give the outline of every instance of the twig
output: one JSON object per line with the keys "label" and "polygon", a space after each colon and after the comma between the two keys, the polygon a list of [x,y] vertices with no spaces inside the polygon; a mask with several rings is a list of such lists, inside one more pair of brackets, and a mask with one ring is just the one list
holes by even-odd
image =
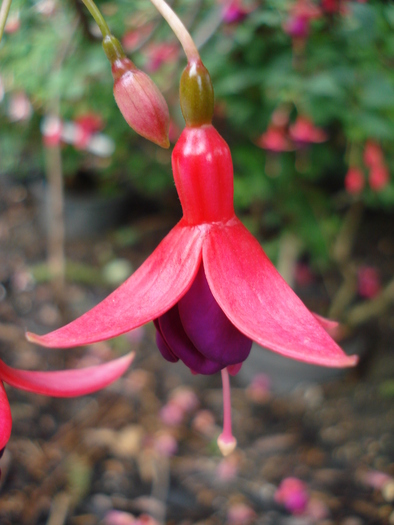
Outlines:
{"label": "twig", "polygon": [[11,7],[12,0],[3,0],[1,5],[0,12],[0,42],[1,42],[8,15]]}
{"label": "twig", "polygon": [[386,286],[378,296],[371,300],[367,301],[362,304],[353,307],[348,314],[346,318],[346,323],[351,326],[357,326],[361,324],[372,317],[376,317],[383,313],[394,301],[394,279],[392,279]]}
{"label": "twig", "polygon": [[285,233],[280,240],[277,270],[289,285],[290,287],[294,287],[295,269],[298,257],[302,246],[298,238],[293,233]]}
{"label": "twig", "polygon": [[55,496],[52,502],[50,513],[48,520],[46,525],[64,525],[65,521],[66,521],[69,508],[70,504],[70,496],[65,492],[61,492]]}
{"label": "twig", "polygon": [[329,313],[329,317],[336,318],[340,318],[346,308],[351,302],[354,297],[356,290],[356,271],[350,259],[357,231],[361,221],[363,213],[363,204],[360,202],[356,202],[350,208],[344,220],[343,225],[335,243],[333,251],[333,256],[337,263],[344,280],[333,299]]}
{"label": "twig", "polygon": [[[50,220],[48,226],[48,264],[53,280],[54,291],[57,296],[58,300],[62,299],[65,280],[65,250],[64,246],[65,238],[64,211],[64,196],[63,183],[62,162],[60,145],[56,144],[49,148],[45,147],[46,169],[49,186],[50,214]],[[66,39],[62,44],[52,68],[52,72],[59,71],[70,50],[72,40],[78,25],[78,20],[71,27]],[[59,118],[60,94],[58,94],[49,106],[48,110],[55,118]]]}
{"label": "twig", "polygon": [[168,457],[164,455],[154,461],[154,473],[151,492],[151,500],[157,502],[159,505],[152,506],[151,513],[155,515],[155,517],[160,525],[164,525],[166,513],[166,503],[168,495],[170,478],[170,466]]}

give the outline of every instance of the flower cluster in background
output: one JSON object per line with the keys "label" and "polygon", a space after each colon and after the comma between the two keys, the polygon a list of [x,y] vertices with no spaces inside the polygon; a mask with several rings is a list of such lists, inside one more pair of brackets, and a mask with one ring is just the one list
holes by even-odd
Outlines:
{"label": "flower cluster in background", "polygon": [[368,183],[371,190],[375,192],[381,192],[390,184],[390,172],[388,167],[381,147],[379,143],[369,139],[365,144],[362,157],[363,162],[363,166],[350,166],[346,174],[344,183],[346,189],[350,194],[357,195],[361,194]]}

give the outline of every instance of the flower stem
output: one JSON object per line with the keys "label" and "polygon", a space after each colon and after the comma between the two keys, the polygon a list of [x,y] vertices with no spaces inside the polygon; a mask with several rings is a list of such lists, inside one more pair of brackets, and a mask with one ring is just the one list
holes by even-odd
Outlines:
{"label": "flower stem", "polygon": [[2,38],[4,31],[4,30],[11,5],[12,0],[3,0],[1,5],[0,12],[0,43]]}
{"label": "flower stem", "polygon": [[223,431],[218,438],[217,442],[220,449],[223,455],[226,456],[228,455],[236,448],[237,442],[232,434],[231,411],[231,402],[230,385],[229,374],[227,368],[223,368],[221,372],[222,377],[223,393]]}
{"label": "flower stem", "polygon": [[111,35],[111,33],[107,24],[104,18],[96,5],[93,0],[82,0],[82,1],[96,22],[99,27],[103,37]]}
{"label": "flower stem", "polygon": [[180,19],[168,4],[163,0],[150,0],[151,2],[156,8],[167,22],[180,42],[183,48],[189,63],[190,62],[200,60],[199,52],[190,34]]}

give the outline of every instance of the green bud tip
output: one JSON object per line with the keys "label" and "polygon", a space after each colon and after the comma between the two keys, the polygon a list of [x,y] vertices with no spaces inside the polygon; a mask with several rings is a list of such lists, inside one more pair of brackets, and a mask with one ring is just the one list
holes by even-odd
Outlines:
{"label": "green bud tip", "polygon": [[182,74],[180,82],[180,103],[182,112],[187,126],[200,126],[206,124],[210,124],[212,120],[214,108],[214,94],[211,79],[208,71],[200,60],[195,60],[188,63]]}

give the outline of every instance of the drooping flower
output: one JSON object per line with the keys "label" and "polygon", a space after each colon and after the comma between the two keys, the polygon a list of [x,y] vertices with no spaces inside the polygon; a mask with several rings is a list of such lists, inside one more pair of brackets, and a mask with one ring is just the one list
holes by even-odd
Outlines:
{"label": "drooping flower", "polygon": [[260,147],[267,150],[277,153],[294,150],[294,146],[287,136],[286,129],[282,127],[278,127],[270,124],[266,131],[257,139],[256,144]]}
{"label": "drooping flower", "polygon": [[321,143],[326,141],[328,137],[324,130],[316,126],[315,125],[312,120],[307,117],[300,115],[302,116],[298,116],[294,124],[289,127],[289,136],[296,144],[301,146],[306,145],[312,143]]}
{"label": "drooping flower", "polygon": [[360,194],[364,188],[365,184],[365,178],[363,173],[361,169],[355,166],[350,166],[345,176],[344,182],[345,188],[349,194],[356,195]]}
{"label": "drooping flower", "polygon": [[372,168],[372,167],[384,164],[384,156],[381,147],[377,142],[372,140],[368,140],[365,145],[363,153],[363,157],[364,163],[368,168]]}
{"label": "drooping flower", "polygon": [[284,31],[294,39],[301,40],[306,40],[309,35],[310,21],[321,17],[321,11],[319,7],[309,0],[296,0],[291,6],[289,12],[289,16],[283,26]]}
{"label": "drooping flower", "polygon": [[134,28],[128,29],[123,36],[121,41],[123,47],[128,53],[133,51],[145,41],[148,39],[154,29],[154,23],[148,23],[141,26]]}
{"label": "drooping flower", "polygon": [[230,24],[238,23],[244,20],[254,8],[252,7],[245,7],[240,0],[231,0],[230,2],[226,2],[223,7],[222,14],[222,18],[225,23]]}
{"label": "drooping flower", "polygon": [[3,383],[6,383],[19,389],[44,395],[56,397],[71,397],[89,394],[106,387],[122,375],[130,365],[134,357],[134,352],[103,364],[90,367],[72,370],[52,371],[31,371],[12,368],[0,360],[0,452],[4,449],[10,437],[12,424],[11,410]]}
{"label": "drooping flower", "polygon": [[179,52],[179,47],[176,43],[170,42],[157,42],[159,43],[152,42],[147,48],[146,52],[147,60],[146,69],[150,72],[155,72],[165,63],[175,62],[178,56]]}
{"label": "drooping flower", "polygon": [[363,266],[358,269],[357,276],[357,286],[359,295],[364,298],[369,299],[373,298],[378,295],[381,290],[381,281],[380,276],[378,272],[374,267],[367,266]]}
{"label": "drooping flower", "polygon": [[103,120],[101,116],[96,113],[90,112],[83,114],[79,115],[74,121],[75,128],[74,145],[77,149],[86,149],[93,135],[99,132],[104,126]]}
{"label": "drooping flower", "polygon": [[379,165],[374,165],[371,169],[369,173],[368,180],[371,189],[378,192],[383,190],[389,183],[390,179],[390,174],[388,169],[385,164],[377,164]]}
{"label": "drooping flower", "polygon": [[274,497],[276,502],[281,504],[291,513],[297,515],[302,514],[306,509],[309,499],[309,495],[306,484],[300,479],[293,477],[289,477],[284,479],[283,479],[276,492]]}
{"label": "drooping flower", "polygon": [[140,268],[124,283],[101,303],[71,323],[44,336],[28,334],[29,340],[45,346],[63,348],[88,344],[118,336],[150,321],[155,321],[158,349],[169,362],[183,361],[193,373],[209,374],[222,371],[225,400],[225,428],[221,445],[229,445],[227,452],[234,448],[229,421],[230,408],[228,374],[236,374],[248,355],[253,341],[285,356],[315,364],[341,367],[355,365],[357,357],[348,357],[326,332],[334,323],[312,314],[281,277],[256,240],[235,216],[233,204],[233,168],[229,147],[212,125],[213,93],[208,73],[201,62],[189,64],[181,78],[181,103],[187,126],[179,138],[172,155],[173,173],[184,216]]}

